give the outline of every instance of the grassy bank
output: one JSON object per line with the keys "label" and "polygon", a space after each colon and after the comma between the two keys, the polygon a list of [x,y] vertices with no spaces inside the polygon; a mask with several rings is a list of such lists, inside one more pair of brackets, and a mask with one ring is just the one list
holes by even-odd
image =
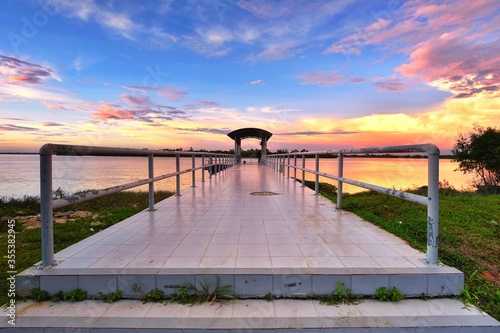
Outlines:
{"label": "grassy bank", "polygon": [[[69,219],[65,224],[54,224],[54,247],[57,252],[114,224],[147,208],[148,204],[148,192],[120,192],[114,194],[70,206],[58,210],[55,212],[76,211],[92,212],[90,217]],[[8,229],[8,219],[17,218],[15,226],[16,233],[16,244],[15,271],[21,272],[41,260],[41,233],[40,228],[27,229],[21,223],[17,223],[20,216],[35,215],[39,213],[39,202],[37,197],[28,196],[20,199],[6,198],[0,198],[0,252],[3,258],[0,264],[0,304],[5,304],[8,300],[8,284],[7,280],[8,263],[7,259],[8,241],[7,235]],[[155,195],[155,203],[172,195],[173,193],[159,190]]]}
{"label": "grassy bank", "polygon": [[[463,300],[476,305],[500,321],[500,195],[491,195],[485,196],[467,192],[461,192],[448,188],[440,190],[439,239],[439,260],[445,264],[456,268],[465,273],[465,286]],[[427,207],[406,201],[391,196],[369,192],[363,192],[352,195],[344,195],[343,200],[343,209],[350,211],[404,239],[415,248],[426,253],[427,224],[426,226]],[[320,193],[336,203],[336,189],[331,185],[321,183]],[[419,189],[411,192],[426,196],[426,189]],[[307,182],[307,186],[314,189],[314,182]]]}

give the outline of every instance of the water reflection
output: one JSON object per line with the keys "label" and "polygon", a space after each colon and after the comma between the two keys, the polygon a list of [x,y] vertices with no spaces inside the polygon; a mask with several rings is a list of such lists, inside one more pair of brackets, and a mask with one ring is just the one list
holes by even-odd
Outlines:
{"label": "water reflection", "polygon": [[[62,156],[53,156],[53,189],[61,188],[72,193],[76,191],[90,189],[100,189],[139,180],[148,178],[147,157]],[[344,177],[349,178],[386,187],[398,189],[425,185],[427,181],[427,159],[391,158],[387,159],[369,158],[345,158]],[[0,196],[13,196],[20,197],[26,194],[39,195],[39,155],[0,155],[0,164],[2,168],[0,183]],[[457,165],[449,160],[440,160],[440,181],[445,180],[458,189],[467,188],[472,176],[453,171]],[[156,157],[154,167],[155,176],[175,171],[175,157]],[[320,159],[320,171],[337,175],[337,159]],[[175,178],[170,178],[155,183],[155,190],[175,190]],[[191,186],[191,172],[181,176],[181,189]],[[181,158],[181,170],[190,168],[192,163],[191,157]],[[345,184],[344,188],[346,192],[353,193],[363,190],[357,187]],[[306,168],[314,169],[315,159],[306,159]],[[197,170],[195,179],[200,182],[202,170]],[[320,177],[320,181],[326,181],[336,185],[336,181]],[[314,180],[314,175],[306,174],[306,180]],[[256,159],[252,160],[247,159],[247,164],[256,163]],[[196,160],[197,166],[201,165],[201,157]],[[147,186],[134,189],[147,190]],[[301,165],[302,161],[298,158],[297,163]],[[296,174],[301,178],[301,171]],[[207,172],[204,177],[209,177]]]}

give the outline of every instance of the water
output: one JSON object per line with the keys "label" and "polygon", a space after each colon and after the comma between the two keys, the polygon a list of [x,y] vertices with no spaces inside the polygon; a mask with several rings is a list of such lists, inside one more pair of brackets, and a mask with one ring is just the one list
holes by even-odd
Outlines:
{"label": "water", "polygon": [[[85,190],[106,188],[148,178],[148,157],[142,157],[71,156],[53,156],[53,190],[60,188],[69,193]],[[39,181],[39,155],[0,155],[0,163],[2,170],[0,177],[0,196],[15,197],[21,197],[25,195],[39,195],[40,190]],[[175,172],[175,157],[156,157],[154,161],[154,170],[155,176]],[[155,183],[155,190],[166,190],[175,191],[175,176]],[[191,186],[192,178],[191,173],[181,175],[181,189]],[[181,170],[191,168],[192,160],[190,156],[189,158],[181,158]],[[147,191],[149,187],[146,185],[132,189]],[[197,181],[201,180],[201,169],[196,174]],[[201,158],[196,161],[196,166],[201,166]],[[209,176],[207,171],[205,177]]]}
{"label": "water", "polygon": [[[147,157],[63,156],[53,156],[53,189],[61,188],[69,193],[89,189],[100,189],[148,178]],[[405,189],[411,187],[426,185],[427,181],[427,159],[386,158],[344,158],[344,177],[396,189]],[[4,155],[0,154],[0,196],[15,197],[21,197],[25,195],[39,195],[39,155]],[[455,171],[457,164],[447,160],[440,160],[440,181],[446,180],[457,189],[467,188],[472,177]],[[171,157],[155,158],[155,176],[175,171],[175,158]],[[337,159],[320,159],[320,171],[337,175]],[[155,183],[155,190],[175,190],[175,177]],[[191,186],[191,172],[181,176],[181,189]],[[192,161],[190,158],[181,158],[181,170],[191,168]],[[363,190],[354,186],[344,185],[345,192],[354,193]],[[314,169],[315,159],[306,159],[306,168]],[[201,181],[201,169],[196,172],[196,181]],[[320,177],[320,181],[329,182],[335,184],[335,181]],[[314,180],[314,175],[306,174],[306,180]],[[147,185],[133,190],[147,190]],[[201,165],[201,159],[197,159],[196,166]],[[256,163],[256,159],[246,161],[248,163]],[[297,171],[297,177],[301,179],[301,171]],[[296,161],[301,166],[301,158]],[[209,177],[207,171],[204,177]]]}
{"label": "water", "polygon": [[[428,163],[427,159],[397,158],[352,158],[344,157],[343,177],[376,185],[399,190],[403,190],[427,185],[427,173]],[[472,179],[472,175],[464,175],[462,172],[456,171],[458,164],[448,159],[441,159],[439,165],[439,180],[442,182],[446,181],[458,190],[464,190],[470,188]],[[338,159],[320,159],[320,170],[329,174],[338,175]],[[343,184],[343,190],[348,193],[354,193],[367,190],[362,188],[347,184]],[[313,158],[306,161],[306,168],[315,170],[315,162]],[[336,180],[320,177],[320,181],[336,184]],[[306,180],[314,180],[315,175],[311,174],[306,174]],[[301,171],[298,171],[297,175],[298,179],[302,177]],[[302,161],[297,160],[297,164],[301,165]]]}

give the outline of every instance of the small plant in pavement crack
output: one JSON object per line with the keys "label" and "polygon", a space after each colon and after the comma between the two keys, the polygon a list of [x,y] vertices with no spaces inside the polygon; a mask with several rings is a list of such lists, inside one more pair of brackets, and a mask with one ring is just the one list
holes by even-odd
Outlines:
{"label": "small plant in pavement crack", "polygon": [[379,299],[381,301],[389,301],[398,302],[404,299],[404,295],[395,287],[392,288],[388,290],[386,287],[382,287],[377,289],[373,298]]}
{"label": "small plant in pavement crack", "polygon": [[162,290],[156,289],[154,289],[144,295],[142,299],[143,301],[143,303],[150,302],[161,302],[164,297],[164,293]]}
{"label": "small plant in pavement crack", "polygon": [[319,299],[322,304],[330,305],[349,304],[357,304],[360,297],[353,295],[351,289],[345,289],[344,291],[345,284],[341,282],[337,282],[337,287],[334,292],[328,295],[323,295],[319,296]]}
{"label": "small plant in pavement crack", "polygon": [[200,289],[196,288],[196,286],[190,283],[187,283],[178,290],[178,293],[172,295],[172,301],[175,301],[181,304],[199,304],[207,302],[211,304],[215,302],[219,302],[228,301],[236,298],[233,293],[231,285],[220,285],[219,278],[217,278],[216,285],[212,288],[209,283],[205,279],[200,285]]}
{"label": "small plant in pavement crack", "polygon": [[120,290],[115,291],[117,292],[112,292],[106,295],[101,292],[98,293],[98,299],[103,301],[104,302],[112,303],[121,299],[122,291]]}
{"label": "small plant in pavement crack", "polygon": [[39,289],[40,288],[33,288],[30,293],[29,299],[30,298],[38,302],[41,302],[49,299],[49,294],[47,291]]}
{"label": "small plant in pavement crack", "polygon": [[82,290],[78,288],[72,290],[70,290],[66,292],[63,299],[66,301],[67,300],[71,301],[72,302],[82,301],[86,299],[87,295],[87,292]]}

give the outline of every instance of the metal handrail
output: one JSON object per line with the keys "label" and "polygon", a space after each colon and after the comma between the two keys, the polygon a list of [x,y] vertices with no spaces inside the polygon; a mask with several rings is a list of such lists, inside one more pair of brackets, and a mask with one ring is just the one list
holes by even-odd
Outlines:
{"label": "metal handrail", "polygon": [[[268,155],[266,162],[272,169],[285,174],[285,166],[287,169],[287,176],[290,177],[290,168],[293,168],[294,179],[297,179],[297,170],[302,170],[302,186],[305,186],[305,171],[315,175],[315,194],[319,195],[319,177],[321,176],[338,181],[337,198],[337,208],[340,209],[342,204],[342,197],[343,183],[345,183],[382,193],[427,206],[427,262],[435,266],[438,262],[438,237],[439,215],[439,158],[440,152],[437,146],[433,144],[421,144],[417,145],[392,146],[382,147],[375,147],[356,149],[348,149],[307,152],[288,153]],[[426,153],[428,157],[428,190],[427,197],[363,182],[343,177],[343,162],[344,156],[356,154],[377,154],[400,153],[416,153]],[[338,155],[338,174],[336,175],[320,172],[319,156],[324,154],[333,155]],[[311,156],[315,156],[315,170],[305,168],[305,156]],[[302,156],[302,167],[297,166],[297,156]],[[293,164],[289,160],[293,156]]]}
{"label": "metal handrail", "polygon": [[[54,266],[53,215],[53,210],[71,205],[75,203],[82,202],[125,190],[149,184],[149,210],[154,211],[154,182],[176,176],[176,195],[180,196],[180,175],[192,172],[192,186],[195,186],[196,179],[195,175],[196,171],[208,169],[211,175],[224,170],[233,165],[233,155],[203,152],[189,152],[124,148],[55,144],[45,144],[40,149],[40,194],[42,245],[42,267]],[[104,155],[113,157],[124,156],[148,156],[148,178],[99,190],[94,190],[54,200],[52,198],[53,193],[52,180],[52,155],[100,156]],[[176,156],[176,171],[154,177],[154,156]],[[192,157],[192,167],[180,171],[180,156]],[[201,166],[196,166],[196,156],[202,156]],[[205,182],[205,175],[202,171],[202,182]],[[209,163],[205,164],[207,157]]]}

